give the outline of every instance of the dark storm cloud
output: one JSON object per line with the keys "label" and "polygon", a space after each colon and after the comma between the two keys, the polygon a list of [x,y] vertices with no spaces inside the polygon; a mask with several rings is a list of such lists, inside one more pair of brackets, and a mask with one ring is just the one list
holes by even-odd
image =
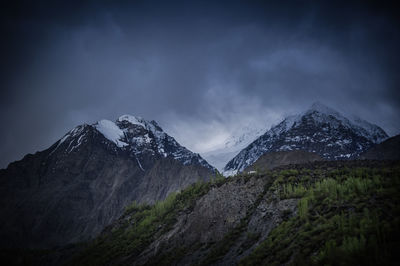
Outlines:
{"label": "dark storm cloud", "polygon": [[80,123],[91,123],[103,118],[114,119],[125,112],[157,120],[182,143],[199,151],[204,151],[242,124],[258,120],[267,125],[275,123],[286,114],[302,110],[316,100],[379,124],[391,134],[399,133],[400,96],[398,71],[400,59],[398,48],[400,44],[397,10],[384,2],[362,1],[349,2],[307,1],[281,1],[277,3],[234,1],[144,1],[124,2],[78,1],[75,5],[69,2],[21,1],[2,5],[1,79],[1,108],[2,130],[0,134],[1,167],[26,153],[45,148],[62,136],[66,131]]}

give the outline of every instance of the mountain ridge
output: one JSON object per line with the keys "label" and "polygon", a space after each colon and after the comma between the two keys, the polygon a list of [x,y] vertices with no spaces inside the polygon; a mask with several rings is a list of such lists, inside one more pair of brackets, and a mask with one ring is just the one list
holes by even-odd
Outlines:
{"label": "mountain ridge", "polygon": [[[170,156],[184,164],[197,163],[214,171],[214,168],[205,161],[198,153],[194,153],[182,146],[172,137],[165,133],[157,123],[153,120],[149,122],[140,117],[136,117],[131,115],[122,115],[114,122],[106,119],[100,120],[92,125],[86,124],[80,125],[74,128],[64,135],[56,144],[54,151],[64,142],[71,138],[71,141],[67,149],[73,150],[79,146],[84,137],[81,133],[83,128],[92,127],[100,133],[109,141],[115,144],[115,148],[128,152],[131,156],[140,155],[140,153],[149,153],[153,155],[157,154],[164,157]],[[70,146],[73,141],[76,145]]]}
{"label": "mountain ridge", "polygon": [[168,195],[200,180],[209,180],[215,173],[215,169],[197,154],[191,152],[179,144],[156,124],[142,121],[142,124],[121,119],[114,122],[103,120],[92,125],[85,124],[75,127],[47,149],[36,153],[26,155],[22,160],[10,163],[8,167],[0,171],[0,202],[1,206],[0,225],[0,246],[42,248],[68,244],[86,240],[97,235],[103,228],[121,215],[125,207],[132,202],[151,203],[162,200]]}
{"label": "mountain ridge", "polygon": [[224,171],[224,175],[232,175],[243,170],[254,162],[262,155],[268,152],[275,151],[302,150],[310,152],[315,152],[324,158],[329,160],[346,159],[354,159],[373,145],[382,141],[388,137],[386,133],[379,127],[360,119],[352,121],[335,110],[317,102],[312,104],[310,108],[300,114],[287,117],[277,125],[272,127],[257,139],[246,147],[225,166]]}

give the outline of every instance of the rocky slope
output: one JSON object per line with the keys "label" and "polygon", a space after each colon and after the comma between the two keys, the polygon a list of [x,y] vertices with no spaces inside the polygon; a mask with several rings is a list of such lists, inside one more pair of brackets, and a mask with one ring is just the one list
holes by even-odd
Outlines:
{"label": "rocky slope", "polygon": [[126,206],[134,201],[152,203],[158,200],[163,200],[170,192],[177,191],[199,180],[207,180],[214,175],[214,168],[199,156],[179,145],[174,139],[163,132],[156,122],[148,122],[140,118],[124,115],[115,122],[102,120],[92,125],[82,125],[75,128],[46,150],[25,156],[22,160],[10,164],[7,169],[0,170],[0,202],[1,206],[0,225],[0,246],[17,247],[44,248],[87,240],[95,236],[122,214]]}
{"label": "rocky slope", "polygon": [[324,159],[316,153],[314,153],[298,150],[295,151],[288,151],[270,152],[265,154],[258,158],[256,162],[245,169],[244,168],[244,172],[256,171],[258,172],[272,169],[276,167],[288,165],[293,164],[299,164],[310,163],[316,161],[321,161]]}
{"label": "rocky slope", "polygon": [[227,179],[223,178],[206,183],[198,183],[177,194],[172,194],[164,201],[151,206],[133,204],[121,218],[108,228],[94,241],[87,245],[66,263],[70,265],[273,265],[337,265],[361,265],[365,264],[384,265],[393,260],[397,253],[400,220],[399,197],[400,184],[397,178],[400,171],[399,162],[369,161],[330,161],[283,167],[264,174],[246,174]]}
{"label": "rocky slope", "polygon": [[381,143],[374,146],[364,153],[360,155],[360,159],[379,160],[400,160],[400,135],[397,135],[386,140]]}
{"label": "rocky slope", "polygon": [[299,115],[287,117],[278,125],[273,127],[249,145],[230,161],[227,164],[224,169],[225,175],[232,175],[243,170],[255,162],[259,157],[268,152],[298,150],[302,150],[310,152],[315,152],[325,159],[329,160],[348,159],[354,159],[367,150],[375,144],[385,140],[388,136],[381,128],[360,119],[349,119],[345,117],[338,112],[320,103],[314,103],[308,110]]}

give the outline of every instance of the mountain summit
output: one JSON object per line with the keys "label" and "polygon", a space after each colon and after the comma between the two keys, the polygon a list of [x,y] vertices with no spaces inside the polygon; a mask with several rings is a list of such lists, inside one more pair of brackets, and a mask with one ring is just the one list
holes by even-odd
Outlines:
{"label": "mountain summit", "polygon": [[91,125],[85,124],[75,127],[49,148],[43,151],[26,155],[22,160],[12,163],[5,169],[0,170],[0,199],[1,209],[0,222],[2,226],[0,230],[0,246],[19,247],[44,248],[87,240],[97,234],[121,215],[127,205],[133,202],[153,203],[166,197],[169,193],[181,190],[187,186],[200,180],[209,180],[215,173],[215,169],[202,158],[179,144],[174,138],[165,133],[155,121],[147,121],[139,117],[123,115],[114,122],[109,120],[101,120]]}
{"label": "mountain summit", "polygon": [[311,152],[315,152],[325,159],[331,160],[346,159],[353,159],[358,157],[362,153],[375,144],[384,141],[388,136],[380,127],[358,118],[354,119],[347,118],[337,111],[318,102],[312,104],[310,108],[301,114],[287,117],[283,121],[266,132],[244,149],[225,166],[224,171],[225,175],[231,175],[241,171],[252,164],[262,155],[269,152],[281,151],[300,150]]}
{"label": "mountain summit", "polygon": [[157,158],[162,157],[170,157],[180,162],[185,165],[197,164],[214,171],[214,168],[210,165],[198,154],[192,152],[179,144],[175,139],[164,132],[161,128],[154,120],[149,122],[140,117],[136,117],[131,115],[122,115],[115,122],[108,120],[101,120],[92,125],[82,125],[75,128],[66,134],[57,144],[52,153],[59,149],[64,153],[68,153],[77,148],[87,139],[87,130],[94,130],[101,134],[106,139],[101,141],[104,144],[111,150],[117,153],[123,153],[135,159],[139,167],[145,172],[141,160],[154,156]]}

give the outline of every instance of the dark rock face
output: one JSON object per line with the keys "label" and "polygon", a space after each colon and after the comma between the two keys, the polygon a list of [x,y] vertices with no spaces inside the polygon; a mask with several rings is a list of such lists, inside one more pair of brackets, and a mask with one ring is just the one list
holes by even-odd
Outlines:
{"label": "dark rock face", "polygon": [[288,117],[282,122],[265,133],[244,149],[224,167],[224,173],[231,174],[242,171],[247,167],[254,163],[259,157],[266,153],[280,151],[302,150],[316,153],[325,159],[332,160],[355,159],[362,153],[377,143],[381,142],[389,136],[379,127],[359,119],[351,120],[343,116],[334,110],[319,103],[315,103],[309,110],[300,115]]}
{"label": "dark rock face", "polygon": [[[21,160],[10,164],[7,169],[0,170],[0,202],[1,206],[0,225],[0,246],[5,247],[14,247],[45,248],[87,240],[97,235],[105,227],[121,216],[125,207],[134,201],[151,203],[165,198],[170,192],[179,190],[199,180],[207,180],[214,175],[214,170],[199,155],[192,153],[180,145],[157,126],[157,131],[151,131],[139,125],[119,122],[128,128],[120,140],[113,142],[100,132],[95,125],[83,125],[75,128],[48,149],[33,155],[27,155]],[[142,142],[140,138],[148,140],[141,145],[133,141]],[[118,141],[127,141],[122,146]]]}
{"label": "dark rock face", "polygon": [[365,160],[365,159],[370,160],[400,160],[400,135],[398,135],[388,139],[381,143],[374,146],[364,153],[360,155],[360,159]]}
{"label": "dark rock face", "polygon": [[[188,252],[180,258],[178,265],[190,265],[195,262],[201,265],[207,265],[206,259],[213,251],[213,244],[221,242],[228,233],[240,226],[243,220],[247,219],[246,229],[241,232],[224,257],[217,261],[213,261],[212,265],[236,265],[241,258],[249,254],[269,233],[275,227],[284,220],[296,214],[297,199],[279,200],[276,195],[267,192],[269,180],[252,177],[248,179],[238,178],[219,187],[212,187],[209,193],[198,199],[192,211],[184,211],[177,217],[177,221],[170,231],[162,235],[153,242],[138,256],[123,258],[119,265],[143,265],[152,264],[153,257],[172,252],[181,247],[190,248]],[[249,234],[256,237],[249,242]]]}
{"label": "dark rock face", "polygon": [[293,164],[299,164],[310,163],[316,161],[320,161],[324,160],[322,157],[315,153],[298,150],[294,151],[288,151],[270,152],[265,154],[258,158],[256,162],[244,170],[245,172],[254,171],[260,171],[269,170],[281,166]]}

